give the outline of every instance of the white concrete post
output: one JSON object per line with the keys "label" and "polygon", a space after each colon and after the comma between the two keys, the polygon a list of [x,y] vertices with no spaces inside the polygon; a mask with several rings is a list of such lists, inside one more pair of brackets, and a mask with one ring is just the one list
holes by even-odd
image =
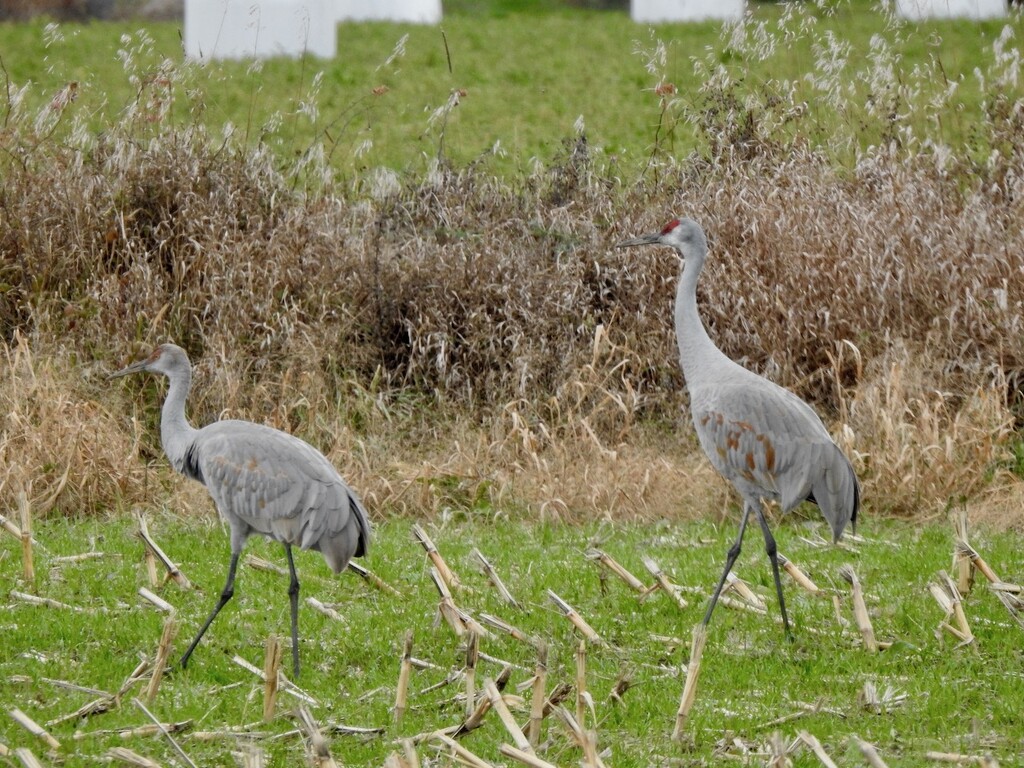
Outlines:
{"label": "white concrete post", "polygon": [[442,0],[331,0],[335,11],[335,20],[340,21],[352,21],[375,20],[427,24],[436,24],[442,21]]}
{"label": "white concrete post", "polygon": [[631,17],[635,22],[648,23],[712,20],[737,20],[742,18],[745,8],[745,0],[631,0]]}
{"label": "white concrete post", "polygon": [[185,0],[184,40],[186,56],[201,60],[259,58],[275,56],[299,56],[306,53],[325,58],[333,58],[336,53],[337,41],[332,0]]}
{"label": "white concrete post", "polygon": [[903,18],[913,20],[921,20],[935,18],[958,18],[981,19],[1006,17],[1008,13],[1007,0],[896,0],[896,13]]}

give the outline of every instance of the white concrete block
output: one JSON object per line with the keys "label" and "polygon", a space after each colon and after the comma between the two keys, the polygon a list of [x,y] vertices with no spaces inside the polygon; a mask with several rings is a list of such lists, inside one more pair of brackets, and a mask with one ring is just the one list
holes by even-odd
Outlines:
{"label": "white concrete block", "polygon": [[332,0],[337,21],[354,21],[373,20],[428,24],[439,24],[442,19],[442,0]]}
{"label": "white concrete block", "polygon": [[196,59],[236,59],[287,56],[295,57],[306,53],[325,58],[332,58],[336,55],[337,40],[332,0],[185,0],[184,40],[186,56]]}
{"label": "white concrete block", "polygon": [[737,20],[742,18],[745,8],[745,0],[631,0],[631,17],[635,22],[648,23],[691,21],[712,20]]}
{"label": "white concrete block", "polygon": [[920,20],[936,18],[958,18],[981,19],[1006,17],[1008,13],[1007,0],[896,0],[896,13],[903,18],[913,20]]}

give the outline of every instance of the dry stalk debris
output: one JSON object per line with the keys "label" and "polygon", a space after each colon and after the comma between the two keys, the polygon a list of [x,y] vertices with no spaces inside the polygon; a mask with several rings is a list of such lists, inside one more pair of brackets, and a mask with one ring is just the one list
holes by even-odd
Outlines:
{"label": "dry stalk debris", "polygon": [[657,562],[645,554],[642,559],[645,567],[654,578],[659,587],[674,600],[679,607],[685,610],[689,605],[679,592],[678,587],[670,581]]}
{"label": "dry stalk debris", "polygon": [[171,651],[173,642],[178,630],[178,624],[172,615],[165,619],[150,679],[145,696],[146,703],[152,703],[156,698]]}
{"label": "dry stalk debris", "polygon": [[461,582],[450,568],[431,539],[419,524],[414,524],[412,529],[414,535],[423,547],[432,563],[448,588],[454,590],[462,586]]}
{"label": "dry stalk debris", "polygon": [[934,751],[928,751],[925,755],[926,759],[937,762],[953,763],[958,764],[972,764],[986,768],[998,768],[998,762],[989,755],[968,755],[964,754]]}
{"label": "dry stalk debris", "polygon": [[49,598],[45,598],[15,590],[11,590],[9,594],[12,597],[23,602],[51,608],[69,610],[76,612],[82,612],[85,610],[78,606],[74,606]]}
{"label": "dry stalk debris", "polygon": [[854,736],[854,740],[862,754],[867,764],[873,768],[888,768],[887,764],[884,762],[873,745]]}
{"label": "dry stalk debris", "polygon": [[538,757],[531,751],[525,751],[507,744],[503,744],[499,746],[499,752],[503,755],[532,768],[557,768],[556,766]]}
{"label": "dry stalk debris", "polygon": [[272,721],[274,717],[280,684],[280,680],[282,649],[280,639],[275,635],[269,635],[265,643],[265,652],[263,674],[264,685],[263,708],[263,722],[268,723]]}
{"label": "dry stalk debris", "polygon": [[517,724],[507,706],[501,693],[493,680],[487,679],[484,685],[485,691],[492,707],[498,715],[501,721],[512,738],[517,748],[525,752],[532,752],[533,749],[529,741]]}
{"label": "dry stalk debris", "polygon": [[396,695],[394,709],[394,720],[396,725],[400,725],[407,706],[408,689],[412,666],[412,659],[413,635],[411,630],[407,630],[404,637],[398,682],[396,688]]}
{"label": "dry stalk debris", "polygon": [[154,606],[160,611],[164,613],[173,614],[176,612],[174,606],[145,587],[139,587],[138,594]]}
{"label": "dry stalk debris", "polygon": [[520,603],[513,597],[510,591],[499,576],[493,566],[481,552],[479,549],[474,547],[472,553],[479,561],[488,579],[489,583],[493,585],[505,602],[514,607],[519,608],[521,607]]}
{"label": "dry stalk debris", "polygon": [[481,623],[499,631],[525,644],[535,647],[539,641],[519,629],[499,618],[487,613],[480,613],[480,620]]}
{"label": "dry stalk debris", "polygon": [[825,768],[838,768],[834,761],[831,759],[818,739],[807,731],[803,730],[799,732],[799,738],[809,747]]}
{"label": "dry stalk debris", "polygon": [[822,591],[797,565],[780,553],[777,553],[777,558],[780,565],[801,588],[814,595],[821,595]]}
{"label": "dry stalk debris", "polygon": [[639,594],[642,594],[647,591],[648,587],[629,571],[615,560],[609,555],[600,549],[592,548],[585,553],[585,557],[589,560],[595,561],[600,565],[618,577],[631,589]]}
{"label": "dry stalk debris", "polygon": [[24,768],[46,768],[43,764],[29,748],[22,747],[14,750],[14,755],[21,763]]}
{"label": "dry stalk debris", "polygon": [[586,667],[586,640],[581,640],[575,654],[576,660],[576,721],[582,726],[584,725],[586,716],[587,702],[590,697],[587,690]]}
{"label": "dry stalk debris", "polygon": [[[968,622],[963,606],[959,584],[955,582],[942,570],[939,574],[939,584],[929,584],[930,592],[945,612],[945,616],[936,631],[936,636],[940,635],[941,630],[945,630],[958,639],[960,645],[967,645],[973,643],[975,639]],[[955,617],[957,626],[953,627],[948,621]]]}
{"label": "dry stalk debris", "polygon": [[851,585],[854,618],[863,641],[864,647],[871,653],[879,652],[879,646],[876,640],[873,628],[865,601],[863,591],[859,580],[852,566],[847,565],[840,568],[840,576]]}
{"label": "dry stalk debris", "polygon": [[591,642],[597,644],[603,644],[603,640],[597,633],[579,614],[573,607],[551,590],[547,589],[548,596],[584,637]]}
{"label": "dry stalk debris", "polygon": [[464,674],[465,682],[465,714],[467,718],[471,717],[476,705],[476,670],[479,653],[479,635],[471,631],[467,635],[466,652],[466,658]]}
{"label": "dry stalk debris", "polygon": [[313,597],[307,597],[306,602],[310,607],[331,619],[336,621],[343,622],[345,621],[344,617],[333,608],[324,604],[319,600]]}
{"label": "dry stalk debris", "polygon": [[691,651],[683,690],[672,736],[673,741],[681,741],[687,720],[695,700],[702,655],[706,640],[706,626],[702,623],[695,626],[692,633]]}
{"label": "dry stalk debris", "polygon": [[350,561],[346,570],[356,573],[358,576],[377,589],[397,597],[403,597],[403,594],[397,589],[384,581],[374,573],[360,564]]}
{"label": "dry stalk debris", "polygon": [[[318,702],[311,696],[305,692],[287,678],[283,670],[279,670],[278,675],[279,679],[278,684],[279,688],[290,695],[312,706],[318,706]],[[256,676],[266,684],[266,673],[237,654],[232,657],[232,661],[244,669]]]}
{"label": "dry stalk debris", "polygon": [[132,750],[125,747],[113,747],[108,750],[106,754],[110,760],[140,768],[161,768],[161,764],[147,757],[140,755]]}
{"label": "dry stalk debris", "polygon": [[195,763],[191,760],[174,738],[170,730],[153,715],[143,702],[134,697],[133,702],[154,724],[160,732],[169,742],[177,754],[184,760],[185,764],[193,768],[198,768]]}
{"label": "dry stalk debris", "polygon": [[531,745],[536,747],[539,742],[544,714],[546,679],[547,681],[548,647],[545,642],[540,641],[537,647],[537,658],[534,677],[532,681],[531,696],[531,709],[527,732],[528,739]]}
{"label": "dry stalk debris", "polygon": [[873,681],[867,680],[858,696],[862,707],[878,714],[904,704],[908,698],[908,694],[899,691],[891,686],[887,686],[880,695]]}
{"label": "dry stalk debris", "polygon": [[321,730],[306,707],[300,704],[295,712],[300,725],[300,729],[306,740],[308,754],[311,764],[317,768],[337,768],[337,764],[331,755],[328,742]]}
{"label": "dry stalk debris", "polygon": [[192,584],[180,569],[162,550],[149,533],[144,513],[138,511],[137,516],[139,524],[138,534],[144,543],[146,548],[166,569],[168,577],[184,589],[192,589]]}
{"label": "dry stalk debris", "polygon": [[752,590],[746,582],[730,571],[726,577],[726,583],[724,591],[732,591],[736,593],[742,601],[746,603],[758,613],[767,613],[767,607],[763,599]]}
{"label": "dry stalk debris", "polygon": [[461,745],[448,735],[442,731],[436,731],[430,734],[430,739],[439,742],[449,749],[454,756],[465,764],[473,768],[492,768],[492,765],[476,755]]}
{"label": "dry stalk debris", "polygon": [[36,723],[33,719],[17,708],[14,708],[9,711],[11,718],[30,733],[45,742],[49,748],[55,750],[60,749],[61,743],[55,738],[44,728]]}
{"label": "dry stalk debris", "polygon": [[970,557],[968,553],[971,549],[968,540],[968,517],[966,508],[962,508],[953,515],[955,542],[953,557],[953,568],[957,576],[957,587],[962,597],[968,595],[974,583],[974,571]]}

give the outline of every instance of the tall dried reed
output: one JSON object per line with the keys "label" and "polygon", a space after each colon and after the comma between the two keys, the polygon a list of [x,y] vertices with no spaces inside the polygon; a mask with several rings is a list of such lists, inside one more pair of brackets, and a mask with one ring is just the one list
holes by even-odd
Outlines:
{"label": "tall dried reed", "polygon": [[[975,146],[957,149],[916,131],[903,109],[939,110],[954,98],[920,72],[904,73],[884,38],[861,63],[795,6],[777,30],[747,23],[728,29],[726,44],[747,56],[775,56],[787,34],[816,35],[816,59],[802,84],[784,81],[747,85],[739,72],[697,59],[708,76],[700,98],[686,103],[665,80],[663,49],[648,58],[662,120],[646,170],[630,184],[592,158],[581,124],[554,162],[517,183],[494,178],[483,165],[454,170],[440,157],[422,177],[377,170],[346,189],[332,181],[326,152],[305,152],[297,162],[168,118],[165,100],[185,73],[162,63],[155,78],[135,71],[141,98],[122,124],[97,138],[74,116],[71,95],[32,113],[15,87],[6,104],[0,213],[0,336],[5,364],[0,381],[4,502],[17,484],[34,484],[36,496],[69,512],[139,501],[149,492],[128,455],[157,456],[154,390],[107,388],[77,372],[108,370],[164,339],[184,345],[198,365],[192,413],[202,423],[226,414],[260,420],[301,434],[326,449],[374,502],[399,511],[527,509],[564,514],[668,514],[723,502],[723,490],[699,459],[680,410],[686,404],[670,321],[678,261],[669,251],[614,251],[617,239],[658,228],[675,213],[702,221],[713,249],[698,295],[710,333],[726,353],[813,400],[856,458],[874,508],[904,514],[931,513],[954,500],[975,496],[993,482],[1009,484],[1012,386],[1024,368],[1024,98],[1011,85],[1019,64],[1001,37],[982,73],[992,82]],[[852,110],[861,86],[887,95],[826,135],[821,110]],[[684,120],[698,126],[704,139],[695,153],[673,158],[668,134]],[[813,110],[802,99],[809,88],[820,97]]]}

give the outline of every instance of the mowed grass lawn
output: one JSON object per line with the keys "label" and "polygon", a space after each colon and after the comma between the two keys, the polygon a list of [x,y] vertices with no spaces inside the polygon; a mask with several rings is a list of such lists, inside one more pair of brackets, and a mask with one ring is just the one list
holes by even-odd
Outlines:
{"label": "mowed grass lawn", "polygon": [[[605,644],[586,644],[586,728],[595,730],[607,766],[719,764],[747,754],[754,765],[767,761],[771,741],[789,746],[803,729],[816,736],[839,764],[861,764],[856,737],[873,743],[890,765],[929,765],[927,751],[993,756],[1009,766],[1024,758],[1021,670],[1022,629],[984,583],[977,583],[964,604],[976,641],[966,646],[937,629],[945,614],[928,590],[950,566],[954,540],[952,527],[865,519],[861,539],[836,549],[820,540],[826,529],[814,519],[794,515],[776,524],[780,548],[829,595],[816,598],[783,577],[796,642],[784,640],[760,535],[753,530],[735,570],[769,606],[767,616],[719,605],[711,625],[695,703],[681,744],[671,740],[691,639],[736,528],[734,518],[720,522],[622,524],[596,521],[580,526],[518,522],[502,514],[469,518],[458,513],[425,528],[464,586],[454,591],[454,602],[474,619],[490,613],[549,646],[547,693],[560,684],[576,685],[580,635],[546,594],[552,589],[590,623]],[[314,553],[297,557],[303,593],[337,609],[340,619],[326,617],[303,602],[299,613],[303,670],[298,684],[315,702],[306,704],[340,765],[381,765],[403,740],[461,723],[465,646],[438,614],[439,596],[429,574],[430,564],[407,519],[378,524],[371,557],[361,563],[402,593],[400,598],[372,587],[350,572],[334,578]],[[5,533],[0,558],[9,587],[0,621],[0,698],[6,711],[16,706],[40,724],[63,718],[101,694],[64,683],[115,693],[142,658],[154,658],[165,617],[137,593],[150,586],[135,525],[127,514],[103,520],[52,520],[36,526],[36,582],[22,582],[20,544]],[[247,744],[257,745],[275,765],[301,764],[306,746],[295,732],[296,697],[280,693],[276,718],[263,723],[263,683],[232,660],[236,654],[262,668],[267,635],[285,637],[285,669],[289,671],[287,578],[243,564],[234,597],[197,650],[188,668],[166,677],[148,709],[163,722],[182,724],[174,739],[197,765],[226,765]],[[189,591],[171,582],[156,590],[178,610],[174,658],[178,658],[221,591],[228,554],[227,534],[209,519],[183,518],[169,511],[149,514],[149,531],[195,586]],[[91,765],[114,747],[127,747],[164,765],[183,763],[166,737],[129,732],[150,722],[133,698],[145,696],[145,678],[106,713],[66,720],[49,728],[61,745],[44,762]],[[536,651],[524,643],[495,631],[480,640],[478,688],[512,664],[506,692],[517,721],[527,721]],[[660,590],[644,600],[585,554],[596,545],[648,584],[644,555],[663,567],[689,604],[684,610]],[[971,542],[1004,580],[1020,579],[1022,567],[1018,536],[975,531]],[[866,651],[854,624],[849,586],[837,573],[848,563],[861,580],[876,636],[893,644],[876,655]],[[506,765],[497,748],[513,741],[494,711],[459,742],[485,760]],[[556,765],[579,765],[582,754],[556,716],[548,717],[538,753]],[[403,639],[411,631],[414,657],[430,664],[411,675],[407,711],[398,725],[393,718]],[[46,754],[46,745],[6,716],[0,719],[0,743]],[[490,561],[521,607],[507,606],[482,573],[474,547]],[[254,539],[245,553],[285,566],[281,547]],[[329,731],[334,725],[383,729],[377,735],[346,735]],[[818,765],[817,758],[804,746],[790,753],[795,765]],[[14,590],[58,601],[64,607],[26,603]],[[434,755],[440,742],[426,737],[417,746],[422,760]],[[60,559],[88,552],[103,553],[77,562]],[[621,679],[629,683],[617,700],[610,695]],[[839,595],[841,627],[830,595]],[[575,692],[563,704],[575,713]]]}
{"label": "mowed grass lawn", "polygon": [[[861,143],[878,142],[878,123],[859,114],[863,102],[896,97],[878,90],[871,78],[891,67],[914,93],[915,70],[942,73],[929,78],[918,104],[907,104],[905,93],[893,103],[926,136],[955,145],[973,138],[972,128],[982,117],[983,85],[974,74],[993,60],[993,44],[1007,25],[1020,38],[1020,17],[969,24],[958,21],[890,25],[879,11],[861,2],[835,4],[825,13],[804,5],[809,21],[790,21],[785,33],[776,27],[784,5],[753,3],[753,19],[743,44],[724,38],[719,24],[637,26],[622,12],[577,10],[502,14],[449,13],[441,27],[351,22],[338,27],[338,57],[333,60],[222,62],[181,69],[181,24],[133,22],[48,26],[43,22],[0,25],[0,48],[10,94],[27,85],[26,101],[41,108],[69,81],[78,83],[75,111],[96,132],[131,124],[141,137],[157,132],[154,115],[166,107],[160,128],[201,124],[219,136],[229,124],[235,140],[251,147],[264,143],[290,159],[318,146],[356,185],[365,182],[364,172],[380,167],[418,173],[440,154],[458,166],[483,158],[495,172],[516,176],[557,159],[581,125],[597,158],[629,170],[642,166],[658,138],[661,150],[683,156],[699,144],[693,124],[678,118],[701,112],[703,76],[693,66],[698,60],[706,71],[724,66],[745,92],[795,90],[784,98],[806,104],[810,117],[803,125],[825,144],[836,134],[854,133]],[[811,80],[824,74],[818,59],[834,67],[840,59],[839,83],[855,88],[851,108],[837,111]],[[937,112],[923,104],[951,83],[957,88],[952,107]],[[662,96],[653,91],[661,81],[676,86],[676,102],[661,119]],[[447,117],[433,116],[459,88],[464,92]],[[760,39],[775,35],[773,52],[757,53]],[[823,53],[828,39],[848,48],[842,54]],[[125,111],[141,104],[138,121],[124,121]],[[880,53],[878,40],[892,45]]]}

